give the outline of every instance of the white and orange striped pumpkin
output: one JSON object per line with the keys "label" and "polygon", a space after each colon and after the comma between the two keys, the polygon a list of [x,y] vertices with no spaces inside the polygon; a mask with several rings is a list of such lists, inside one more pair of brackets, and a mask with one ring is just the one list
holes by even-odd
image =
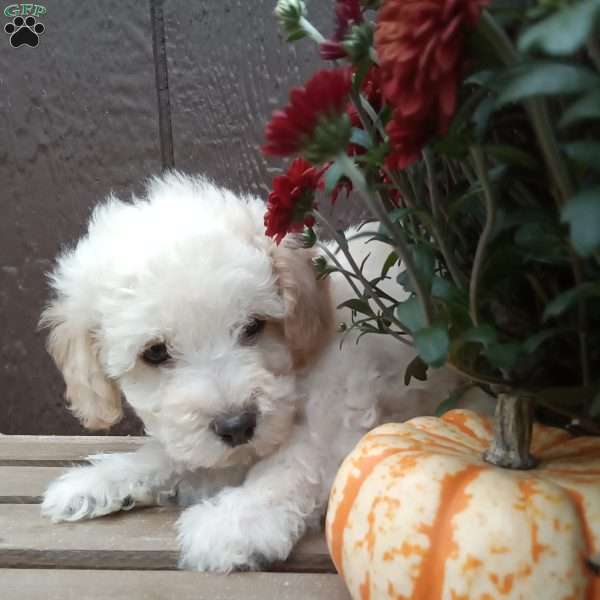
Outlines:
{"label": "white and orange striped pumpkin", "polygon": [[329,548],[335,564],[354,600],[517,600],[600,600],[600,577],[595,576],[585,561],[590,555],[600,551],[600,438],[573,438],[564,430],[534,425],[532,451],[541,464],[532,471],[505,470],[484,462],[480,455],[489,445],[492,434],[491,420],[466,410],[447,412],[442,418],[419,417],[405,423],[382,425],[365,436],[341,466],[331,492],[326,525]]}

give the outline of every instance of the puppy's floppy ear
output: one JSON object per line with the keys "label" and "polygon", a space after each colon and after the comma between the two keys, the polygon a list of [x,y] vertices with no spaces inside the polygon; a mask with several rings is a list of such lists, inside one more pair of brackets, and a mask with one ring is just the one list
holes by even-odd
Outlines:
{"label": "puppy's floppy ear", "polygon": [[282,244],[273,250],[273,266],[285,304],[286,312],[283,325],[285,338],[291,351],[295,368],[303,367],[316,357],[334,332],[334,311],[330,294],[328,278],[317,280],[312,261],[316,255],[313,250],[287,247]]}
{"label": "puppy's floppy ear", "polygon": [[122,409],[120,393],[115,383],[105,375],[98,359],[98,347],[91,332],[83,324],[76,321],[73,316],[74,310],[63,301],[57,299],[43,313],[40,322],[41,327],[51,328],[48,340],[48,350],[62,373],[66,384],[66,398],[73,412],[87,429],[107,429],[122,417]]}

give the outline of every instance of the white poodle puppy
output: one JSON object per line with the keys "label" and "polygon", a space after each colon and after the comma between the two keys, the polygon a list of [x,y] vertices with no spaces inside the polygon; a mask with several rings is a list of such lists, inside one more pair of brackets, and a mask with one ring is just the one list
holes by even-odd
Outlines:
{"label": "white poodle puppy", "polygon": [[[384,420],[430,413],[455,383],[446,371],[435,372],[434,380],[408,388],[403,384],[404,371],[415,352],[388,336],[364,336],[357,345],[351,333],[342,346],[335,325],[351,316],[335,307],[353,295],[341,274],[317,281],[312,264],[315,251],[278,245],[264,235],[264,203],[255,197],[239,197],[204,180],[171,173],[150,183],[145,197],[126,204],[111,196],[93,212],[88,231],[75,248],[62,254],[50,279],[55,295],[41,322],[50,329],[49,348],[66,381],[66,396],[75,415],[90,429],[107,428],[120,419],[122,395],[142,419],[149,438],[139,452],[90,456],[91,465],[72,469],[49,486],[42,505],[43,513],[55,521],[76,521],[138,506],[174,502],[187,506],[178,523],[182,567],[221,572],[259,567],[268,562],[285,559],[307,528],[320,523],[335,470],[364,432]],[[371,252],[366,268],[377,276],[387,252],[383,244],[353,241],[357,261]]]}

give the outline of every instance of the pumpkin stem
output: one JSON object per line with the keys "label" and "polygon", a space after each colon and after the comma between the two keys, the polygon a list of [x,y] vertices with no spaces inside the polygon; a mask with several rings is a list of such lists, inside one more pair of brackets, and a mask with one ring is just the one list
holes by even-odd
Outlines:
{"label": "pumpkin stem", "polygon": [[537,462],[530,452],[530,447],[532,435],[533,417],[533,408],[532,403],[520,396],[506,393],[498,395],[494,423],[494,436],[490,448],[484,452],[483,459],[487,462],[503,468],[526,470],[534,468]]}

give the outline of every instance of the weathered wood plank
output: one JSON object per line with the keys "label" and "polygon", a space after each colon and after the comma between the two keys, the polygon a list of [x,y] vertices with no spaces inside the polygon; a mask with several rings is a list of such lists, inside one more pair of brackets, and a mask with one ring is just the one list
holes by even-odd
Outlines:
{"label": "weathered wood plank", "polygon": [[[178,553],[174,524],[179,514],[178,510],[170,508],[153,508],[137,510],[88,521],[54,524],[40,515],[38,505],[8,505],[0,505],[0,567],[33,567],[115,569],[176,569]],[[286,563],[271,566],[270,570],[304,572],[335,572],[328,554],[323,533],[311,535],[300,541]]]}
{"label": "weathered wood plank", "polygon": [[17,504],[21,503],[32,504],[39,503],[44,492],[50,482],[65,472],[65,468],[57,467],[21,466],[17,467],[13,466],[7,467],[0,466],[0,504]]}
{"label": "weathered wood plank", "polygon": [[[161,169],[149,4],[138,0],[104,0],[100,2],[63,1],[45,3],[48,11],[41,19],[46,29],[37,48],[11,48],[3,32],[0,54],[0,250],[0,363],[2,367],[2,400],[0,404],[0,433],[84,433],[82,428],[63,406],[64,383],[44,348],[44,334],[36,331],[39,314],[48,296],[45,274],[58,250],[69,246],[80,236],[91,207],[112,191],[126,199],[148,177]],[[141,431],[137,421],[125,419],[115,430],[121,432]]]}
{"label": "weathered wood plank", "polygon": [[225,576],[186,572],[94,571],[38,570],[18,570],[8,569],[0,572],[3,600],[103,600],[107,598],[114,600],[160,600],[174,598],[181,600],[260,600],[268,599],[287,600],[350,600],[341,578],[336,575],[310,574],[237,573]]}
{"label": "weathered wood plank", "polygon": [[132,451],[140,447],[146,438],[138,436],[124,437],[100,436],[32,436],[18,435],[0,436],[0,466],[22,465],[27,466],[59,466],[83,460],[88,455],[101,452],[117,452]]}

